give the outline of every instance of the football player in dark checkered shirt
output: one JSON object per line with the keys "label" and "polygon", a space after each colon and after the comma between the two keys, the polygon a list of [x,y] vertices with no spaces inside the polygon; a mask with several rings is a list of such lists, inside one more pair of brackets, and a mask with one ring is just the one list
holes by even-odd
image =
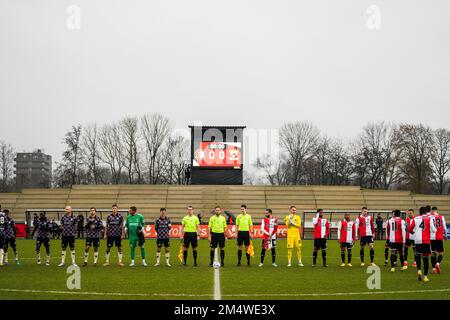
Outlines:
{"label": "football player in dark checkered shirt", "polygon": [[112,213],[107,217],[104,237],[107,239],[107,245],[105,261],[104,266],[110,266],[109,259],[110,255],[110,251],[113,245],[117,246],[118,252],[118,261],[119,259],[118,266],[124,266],[122,260],[123,256],[121,244],[121,241],[124,237],[124,220],[118,211],[118,207],[115,203],[112,207]]}
{"label": "football player in dark checkered shirt", "polygon": [[2,211],[5,213],[6,217],[5,237],[4,252],[4,264],[7,265],[8,263],[8,250],[9,246],[11,247],[14,253],[15,257],[16,265],[19,265],[18,253],[16,245],[16,232],[15,223],[10,214],[10,210],[6,209]]}
{"label": "football player in dark checkered shirt", "polygon": [[45,212],[41,212],[38,218],[34,219],[32,237],[34,237],[34,234],[37,233],[36,242],[37,264],[41,266],[41,258],[40,249],[42,244],[44,245],[46,252],[46,266],[50,266],[50,245],[49,234],[51,230],[51,223],[47,217],[45,216]]}
{"label": "football player in dark checkered shirt", "polygon": [[5,237],[5,232],[7,220],[6,214],[4,212],[0,212],[0,267],[3,266],[4,251]]}
{"label": "football player in dark checkered shirt", "polygon": [[164,244],[165,253],[166,265],[170,267],[170,234],[171,222],[169,218],[167,217],[165,208],[160,208],[160,216],[155,222],[155,228],[157,235],[157,251],[156,255],[157,259],[155,266],[159,266],[160,264],[161,249]]}
{"label": "football player in dark checkered shirt", "polygon": [[83,266],[87,266],[88,262],[89,252],[91,245],[94,249],[94,266],[97,266],[98,258],[98,250],[100,242],[101,230],[103,229],[103,225],[101,220],[96,214],[96,208],[91,208],[89,217],[86,219],[86,223],[85,227],[86,231],[86,244],[84,256],[84,261]]}
{"label": "football player in dark checkered shirt", "polygon": [[62,239],[62,250],[61,263],[57,266],[61,267],[65,265],[65,261],[66,253],[67,246],[69,246],[71,255],[72,265],[76,266],[75,259],[75,235],[77,228],[76,229],[78,219],[73,215],[71,206],[67,206],[65,209],[66,213],[61,219],[60,223]]}

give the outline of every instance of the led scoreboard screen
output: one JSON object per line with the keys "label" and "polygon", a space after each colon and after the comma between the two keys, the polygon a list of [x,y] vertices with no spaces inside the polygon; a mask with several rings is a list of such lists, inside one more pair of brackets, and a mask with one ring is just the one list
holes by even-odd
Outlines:
{"label": "led scoreboard screen", "polygon": [[193,167],[225,167],[237,169],[241,168],[242,161],[241,150],[241,142],[208,142],[202,141],[194,148]]}

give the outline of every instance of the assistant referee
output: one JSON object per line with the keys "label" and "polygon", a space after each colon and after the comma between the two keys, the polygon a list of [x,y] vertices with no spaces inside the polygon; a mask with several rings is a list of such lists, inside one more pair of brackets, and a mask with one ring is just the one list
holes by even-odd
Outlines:
{"label": "assistant referee", "polygon": [[210,267],[213,266],[215,249],[219,246],[220,252],[221,266],[224,267],[225,248],[226,234],[226,226],[227,226],[225,217],[221,215],[222,210],[220,206],[215,206],[215,213],[209,220],[208,226],[209,230],[209,238],[211,251],[210,252]]}
{"label": "assistant referee", "polygon": [[237,266],[241,266],[242,250],[242,246],[245,245],[247,261],[247,265],[250,266],[250,256],[247,251],[250,244],[251,233],[253,225],[251,216],[247,212],[247,207],[244,203],[241,206],[241,214],[238,215],[236,219],[236,225],[238,232],[237,240],[238,250],[238,261]]}

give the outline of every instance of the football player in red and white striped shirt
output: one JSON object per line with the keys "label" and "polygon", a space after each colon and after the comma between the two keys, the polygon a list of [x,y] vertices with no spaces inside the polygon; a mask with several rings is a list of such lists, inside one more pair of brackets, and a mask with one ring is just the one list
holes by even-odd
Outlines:
{"label": "football player in red and white striped shirt", "polygon": [[[404,259],[405,261],[403,265],[408,266],[408,251],[410,247],[412,247],[414,254],[414,258],[415,256],[415,252],[414,235],[410,233],[410,227],[411,223],[414,218],[414,211],[413,209],[409,209],[406,213],[407,213],[406,220],[406,226],[407,228],[405,245],[404,250]],[[416,268],[416,263],[415,260],[412,266]]]}
{"label": "football player in red and white striped shirt", "polygon": [[368,215],[368,211],[366,207],[363,207],[360,216],[356,219],[355,223],[357,235],[356,236],[356,240],[360,239],[360,245],[361,243],[360,252],[361,262],[361,266],[365,266],[364,259],[364,250],[366,244],[370,247],[370,255],[371,265],[375,267],[374,260],[374,255],[373,236],[375,231],[373,217]]}
{"label": "football player in red and white striped shirt", "polygon": [[[436,232],[435,224],[431,222],[431,217],[427,215],[427,207],[421,207],[419,211],[420,215],[415,217],[411,222],[410,231],[414,235],[415,239],[416,255],[416,260],[418,272],[418,277],[419,281],[429,282],[429,280],[427,276],[429,267],[429,257],[431,253],[430,237],[432,232]],[[424,267],[423,278],[422,273],[421,266],[422,258]]]}
{"label": "football player in red and white striped shirt", "polygon": [[315,267],[319,248],[322,252],[323,266],[327,268],[326,260],[327,238],[330,231],[330,226],[328,220],[323,218],[323,210],[318,208],[315,219],[313,217],[314,235],[314,240],[313,263],[313,267]]}
{"label": "football player in red and white striped shirt", "polygon": [[395,272],[395,264],[397,260],[397,254],[399,255],[401,264],[402,265],[401,270],[405,270],[408,268],[404,264],[403,247],[405,243],[406,239],[406,224],[404,220],[400,216],[402,211],[398,210],[395,210],[394,215],[391,219],[389,219],[386,226],[387,238],[389,240],[390,248],[391,256],[390,254],[391,266],[391,272]]}
{"label": "football player in red and white striped shirt", "polygon": [[347,248],[348,261],[347,266],[351,267],[352,252],[353,244],[355,240],[356,236],[356,229],[355,224],[350,218],[350,213],[346,213],[344,216],[344,220],[340,221],[338,227],[338,241],[340,245],[342,262],[341,267],[345,266],[345,251]]}
{"label": "football player in red and white striped shirt", "polygon": [[261,223],[261,230],[263,233],[262,239],[261,258],[260,262],[259,267],[263,266],[266,250],[271,250],[272,258],[272,266],[277,267],[276,261],[276,241],[278,226],[278,221],[272,214],[272,209],[265,209],[265,217]]}
{"label": "football player in red and white striped shirt", "polygon": [[438,213],[437,207],[432,207],[432,213],[431,218],[434,225],[436,229],[436,232],[432,232],[430,236],[431,244],[431,262],[433,270],[433,273],[439,273],[440,275],[441,270],[440,263],[442,262],[444,251],[444,239],[446,239],[446,226],[445,217]]}

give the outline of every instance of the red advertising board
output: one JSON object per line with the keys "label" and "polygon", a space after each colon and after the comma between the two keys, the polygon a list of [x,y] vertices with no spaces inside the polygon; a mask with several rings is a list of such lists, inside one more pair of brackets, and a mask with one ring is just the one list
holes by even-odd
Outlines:
{"label": "red advertising board", "polygon": [[241,143],[237,142],[200,142],[198,147],[194,151],[193,166],[198,167],[226,167],[241,168],[242,161],[241,148]]}
{"label": "red advertising board", "polygon": [[[145,238],[156,238],[156,233],[154,225],[146,225],[144,229],[144,234]],[[179,238],[181,233],[181,225],[172,225],[170,232],[170,238]],[[208,227],[207,225],[199,225],[199,238],[208,238],[209,234]],[[228,238],[236,238],[237,234],[236,225],[227,225],[227,234]],[[255,225],[253,228],[253,232],[252,237],[255,238],[261,238],[263,233],[262,232],[259,225]],[[280,238],[286,238],[286,227],[287,226],[283,225],[278,226],[277,237]]]}

